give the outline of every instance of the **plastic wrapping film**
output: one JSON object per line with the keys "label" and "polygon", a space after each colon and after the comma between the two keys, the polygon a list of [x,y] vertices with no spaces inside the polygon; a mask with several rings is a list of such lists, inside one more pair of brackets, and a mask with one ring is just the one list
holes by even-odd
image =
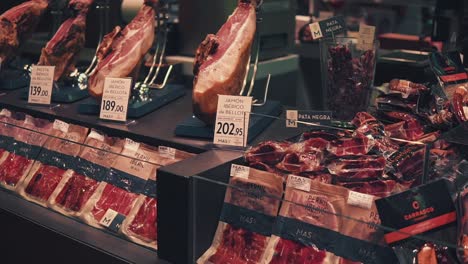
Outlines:
{"label": "plastic wrapping film", "polygon": [[157,162],[158,153],[157,149],[143,144],[137,143],[127,139],[123,148],[122,155],[118,156],[111,168],[85,206],[84,212],[79,216],[83,221],[97,228],[107,228],[115,232],[118,232],[123,222],[130,212],[136,203],[140,195],[144,190],[146,184],[151,175],[155,175],[158,167]]}
{"label": "plastic wrapping film", "polygon": [[16,133],[15,132],[18,128],[16,127],[24,121],[25,115],[20,113],[15,113],[7,109],[2,109],[0,112],[0,165],[6,157],[6,155],[2,155],[7,151],[8,151],[13,143],[14,137]]}
{"label": "plastic wrapping film", "polygon": [[[123,222],[121,227],[120,232],[129,239],[139,244],[156,249],[157,249],[157,173],[150,175],[145,185],[143,192],[138,198],[135,205]],[[193,156],[193,154],[161,146],[158,149],[158,155],[155,161],[158,165],[158,167],[168,165]]]}
{"label": "plastic wrapping film", "polygon": [[48,202],[48,206],[61,213],[70,216],[78,216],[83,212],[84,206],[89,199],[95,192],[99,184],[107,173],[113,163],[122,150],[124,141],[120,139],[110,137],[103,135],[96,131],[92,130],[86,139],[85,144],[81,149],[73,169],[68,172],[69,177],[63,177],[55,190],[50,197]]}
{"label": "plastic wrapping film", "polygon": [[17,191],[35,163],[35,161],[40,153],[42,147],[50,137],[46,135],[52,132],[52,123],[46,120],[25,116],[23,122],[18,122],[19,126],[14,129],[14,140],[9,149],[9,151],[4,153],[5,157],[3,162],[0,165],[0,183],[5,188]]}
{"label": "plastic wrapping film", "polygon": [[56,119],[54,123],[54,128],[51,134],[45,145],[32,168],[19,189],[19,194],[26,199],[47,207],[47,202],[61,181],[65,177],[70,177],[71,173],[67,170],[74,167],[76,163],[75,159],[81,149],[81,145],[85,140],[88,133],[88,128],[65,123]]}
{"label": "plastic wrapping film", "polygon": [[374,202],[377,197],[359,194],[340,187],[314,181],[301,177],[289,175],[284,200],[281,206],[280,212],[275,223],[274,234],[268,244],[268,248],[264,255],[262,263],[337,263],[396,263],[396,257],[391,249],[383,244],[383,231],[372,225],[381,223]]}
{"label": "plastic wrapping film", "polygon": [[235,176],[231,177],[226,194],[220,219],[211,247],[198,259],[197,263],[259,263],[268,243],[272,232],[273,224],[279,208],[280,201],[282,196],[283,180],[280,176],[274,174],[253,169],[250,169],[248,174],[242,176]]}

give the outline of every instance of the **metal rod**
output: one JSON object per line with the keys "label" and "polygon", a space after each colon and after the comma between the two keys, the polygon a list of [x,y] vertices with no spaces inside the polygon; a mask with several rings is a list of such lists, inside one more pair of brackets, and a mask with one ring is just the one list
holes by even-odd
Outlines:
{"label": "metal rod", "polygon": [[253,106],[261,106],[265,105],[268,97],[270,82],[271,78],[271,74],[268,74],[267,80],[265,88],[265,92],[264,94],[263,101],[261,103],[257,103],[255,99],[255,102],[253,104]]}

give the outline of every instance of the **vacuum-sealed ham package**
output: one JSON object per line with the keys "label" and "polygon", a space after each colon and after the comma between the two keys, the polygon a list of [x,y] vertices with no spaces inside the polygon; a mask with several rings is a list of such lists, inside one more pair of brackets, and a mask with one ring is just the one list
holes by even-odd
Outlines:
{"label": "vacuum-sealed ham package", "polygon": [[17,191],[17,189],[28,174],[39,155],[42,147],[49,138],[48,134],[52,132],[52,123],[46,120],[30,117],[32,116],[24,116],[24,120],[22,122],[18,122],[19,127],[14,128],[14,130],[9,132],[15,133],[13,142],[4,153],[4,157],[3,161],[0,165],[0,184],[4,187],[8,189]]}
{"label": "vacuum-sealed ham package", "polygon": [[282,177],[272,173],[257,170],[245,167],[239,167],[240,169],[235,169],[235,164],[231,171],[231,176],[227,190],[218,226],[211,247],[196,262],[200,264],[207,263],[261,263],[261,258],[265,250],[271,235],[276,215],[277,215],[283,190],[283,181]]}
{"label": "vacuum-sealed ham package", "polygon": [[85,205],[107,173],[115,160],[122,150],[124,141],[120,139],[106,136],[96,131],[92,130],[88,136],[78,156],[72,169],[70,169],[62,179],[49,199],[48,206],[53,209],[69,216],[77,216],[82,213]]}
{"label": "vacuum-sealed ham package", "polygon": [[[143,191],[138,198],[133,208],[123,222],[121,227],[120,232],[129,239],[139,244],[156,249],[157,249],[157,174],[151,174],[147,181]],[[158,155],[155,160],[157,167],[169,165],[171,164],[193,156],[192,154],[171,148],[160,146],[158,149]]]}
{"label": "vacuum-sealed ham package", "polygon": [[273,234],[263,258],[263,263],[282,264],[307,263],[322,264],[333,264],[361,262],[368,263],[398,263],[391,248],[385,246],[383,242],[383,232],[374,225],[381,223],[374,203],[376,197],[369,195],[355,192],[339,186],[330,185],[299,176],[289,175],[283,203],[276,221]]}
{"label": "vacuum-sealed ham package", "polygon": [[2,109],[0,112],[0,164],[3,162],[7,155],[4,155],[5,152],[11,150],[11,147],[13,144],[14,137],[21,123],[24,122],[25,115],[21,113],[14,113],[7,109]]}
{"label": "vacuum-sealed ham package", "polygon": [[155,175],[157,168],[158,149],[147,145],[142,144],[126,139],[122,153],[116,159],[113,165],[88,201],[85,206],[84,213],[80,215],[80,218],[90,225],[101,229],[106,228],[114,232],[118,232],[123,222],[137,202],[138,198],[144,191],[147,181],[151,175]]}
{"label": "vacuum-sealed ham package", "polygon": [[53,124],[53,128],[49,137],[42,150],[19,190],[19,193],[26,199],[47,207],[47,201],[55,190],[62,179],[69,174],[68,169],[73,167],[76,163],[75,158],[80,152],[82,143],[84,142],[88,133],[88,128],[63,122],[59,120],[55,120]]}

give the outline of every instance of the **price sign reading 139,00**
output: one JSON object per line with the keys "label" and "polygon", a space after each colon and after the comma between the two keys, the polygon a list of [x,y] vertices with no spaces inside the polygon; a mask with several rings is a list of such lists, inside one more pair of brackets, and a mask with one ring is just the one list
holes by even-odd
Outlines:
{"label": "price sign reading 139,00", "polygon": [[41,90],[43,89],[39,86],[31,86],[30,89],[30,95],[35,96],[48,96],[49,92],[48,90]]}

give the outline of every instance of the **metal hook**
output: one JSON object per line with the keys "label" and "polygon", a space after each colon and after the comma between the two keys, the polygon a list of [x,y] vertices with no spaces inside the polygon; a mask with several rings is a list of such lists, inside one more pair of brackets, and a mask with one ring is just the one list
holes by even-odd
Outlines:
{"label": "metal hook", "polygon": [[269,89],[271,77],[271,74],[268,74],[267,81],[265,88],[265,92],[264,94],[263,101],[260,103],[256,100],[255,99],[252,105],[255,106],[259,107],[260,106],[264,106],[266,104],[268,96]]}
{"label": "metal hook", "polygon": [[138,84],[141,86],[143,85],[148,86],[151,88],[159,89],[163,89],[166,85],[171,73],[172,73],[173,65],[170,65],[163,80],[162,84],[154,84],[161,70],[165,56],[167,43],[168,29],[167,23],[168,17],[167,11],[169,8],[169,4],[167,4],[166,8],[161,8],[162,11],[157,14],[158,31],[157,36],[158,36],[155,53],[153,57],[153,61],[149,71],[142,84]]}

